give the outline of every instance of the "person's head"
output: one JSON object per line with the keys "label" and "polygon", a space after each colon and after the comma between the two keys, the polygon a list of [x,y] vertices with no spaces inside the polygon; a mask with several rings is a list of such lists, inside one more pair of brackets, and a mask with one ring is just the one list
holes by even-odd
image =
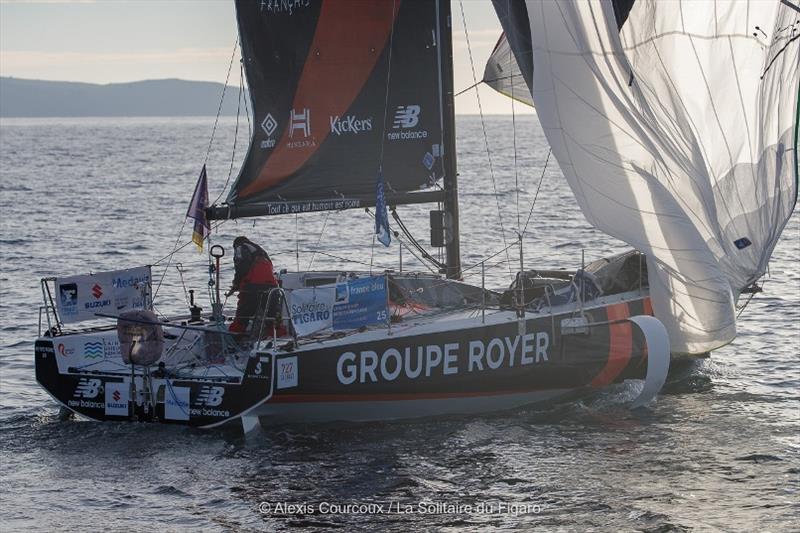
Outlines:
{"label": "person's head", "polygon": [[262,248],[248,239],[248,237],[240,236],[235,238],[233,242],[234,254],[234,260],[236,261],[245,257],[252,257],[260,255],[268,258],[266,251]]}

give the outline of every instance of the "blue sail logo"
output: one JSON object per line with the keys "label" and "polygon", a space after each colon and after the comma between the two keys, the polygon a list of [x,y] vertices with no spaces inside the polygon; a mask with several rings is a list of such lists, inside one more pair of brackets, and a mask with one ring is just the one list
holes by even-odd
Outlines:
{"label": "blue sail logo", "polygon": [[103,357],[104,353],[104,345],[102,341],[98,341],[94,342],[86,342],[84,345],[84,354],[85,358],[92,359]]}

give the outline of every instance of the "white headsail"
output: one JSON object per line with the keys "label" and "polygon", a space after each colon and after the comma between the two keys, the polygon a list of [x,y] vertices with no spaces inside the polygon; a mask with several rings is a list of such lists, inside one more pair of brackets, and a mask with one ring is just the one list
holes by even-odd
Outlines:
{"label": "white headsail", "polygon": [[794,206],[797,194],[798,67],[800,63],[800,4],[799,0],[702,2],[638,0],[621,3],[631,10],[620,15],[613,2],[594,0],[577,2],[526,2],[532,41],[534,71],[532,93],[538,116],[554,153],[587,219],[597,228],[647,253],[651,295],[655,314],[667,327],[674,352],[701,353],[730,342],[736,336],[735,303],[742,290],[764,275],[769,258]]}

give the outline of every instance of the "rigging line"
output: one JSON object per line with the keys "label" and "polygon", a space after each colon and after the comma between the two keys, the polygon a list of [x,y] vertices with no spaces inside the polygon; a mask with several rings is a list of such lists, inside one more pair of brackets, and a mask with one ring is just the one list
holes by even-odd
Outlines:
{"label": "rigging line", "polygon": [[[193,243],[191,240],[186,242],[181,245],[176,249],[168,254],[164,256],[152,264],[151,266],[156,266],[160,265],[160,263],[174,255],[177,252],[183,249],[187,246]],[[229,221],[229,219],[224,219],[219,221],[213,226],[212,231],[216,232],[220,226]],[[169,264],[165,267],[165,272],[169,268]]]}
{"label": "rigging line", "polygon": [[180,249],[189,244],[187,243],[179,248],[179,244],[183,230],[185,226],[188,217],[184,217],[184,218],[177,236],[172,252],[168,255],[168,259],[165,271],[161,277],[151,299],[151,302],[155,301],[156,298],[168,271],[175,253]]}
{"label": "rigging line", "polygon": [[[481,103],[480,94],[477,88],[477,80],[471,48],[463,5],[463,1],[459,0],[459,3],[467,46],[473,80],[475,83],[475,89],[483,133],[484,142],[496,201],[502,236],[504,246],[508,246],[506,238],[502,214],[493,167],[492,161]],[[509,277],[514,278],[511,268],[510,258],[508,258],[509,266]]]}
{"label": "rigging line", "polygon": [[373,232],[372,237],[372,242],[370,252],[371,250],[370,257],[370,262],[369,266],[370,270],[370,275],[372,275],[373,267],[374,252],[375,246],[375,241],[376,233]]}
{"label": "rigging line", "polygon": [[[446,265],[441,260],[441,254],[439,260],[433,258],[417,240],[404,223],[395,209],[392,211],[392,215],[408,240],[420,253],[423,258],[426,259],[440,270],[442,269],[446,269]],[[433,273],[435,271],[429,268]],[[415,257],[419,258],[414,254]]]}
{"label": "rigging line", "polygon": [[490,79],[483,78],[483,79],[477,82],[454,94],[454,98],[461,95],[483,83],[489,84],[498,81],[504,81],[509,79],[513,79],[513,74],[508,76],[503,76]]}
{"label": "rigging line", "polygon": [[481,265],[482,264],[505,252],[509,249],[519,244],[516,240],[515,242],[503,249],[502,249],[491,255],[474,264],[473,265],[462,270],[462,272],[466,272]]}
{"label": "rigging line", "polygon": [[[228,85],[233,62],[239,41],[239,36],[237,35],[231,56],[224,86],[223,87],[213,128],[206,155],[204,161],[204,166],[207,164],[213,143],[226,91]],[[171,264],[172,258],[177,251],[185,246],[179,246],[181,236],[186,224],[187,217],[184,218],[180,228],[172,251],[168,256],[167,267],[164,274],[160,279],[155,291],[154,292],[151,300],[155,300],[165,278]]]}
{"label": "rigging line", "polygon": [[325,256],[347,263],[353,263],[369,267],[373,266],[368,263],[361,261],[350,259],[343,257],[335,255],[322,251],[317,251],[318,254]]}
{"label": "rigging line", "polygon": [[245,92],[243,100],[244,100],[246,117],[247,117],[248,127],[248,138],[252,140],[252,130],[249,107],[247,102],[248,98],[248,92],[244,88],[246,80],[244,74],[243,63],[244,62],[240,61],[240,85]]}
{"label": "rigging line", "polygon": [[222,189],[217,197],[212,204],[216,204],[223,195],[230,181],[234,165],[238,138],[239,122],[243,91],[242,82],[240,78],[240,84],[237,107],[237,111],[234,135],[234,139],[229,170],[227,177]]}
{"label": "rigging line", "polygon": [[382,168],[386,138],[386,126],[388,110],[388,104],[390,88],[392,55],[393,48],[394,22],[394,18],[396,14],[396,0],[393,0],[392,5],[392,25],[390,31],[389,50],[388,54],[386,82],[385,91],[384,108],[381,141],[379,163],[379,171],[382,172]]}
{"label": "rigging line", "polygon": [[455,94],[454,93],[454,98],[469,91],[474,88],[475,88],[486,80],[481,79],[483,80],[477,82],[462,90]]}
{"label": "rigging line", "polygon": [[296,245],[295,249],[296,259],[296,267],[298,272],[300,271],[299,240],[299,216],[296,212],[295,219],[295,237]]}
{"label": "rigging line", "polygon": [[[392,213],[399,226],[408,240],[408,242],[404,241],[400,236],[398,232],[393,232],[395,236],[406,248],[412,255],[415,259],[432,273],[437,275],[441,273],[431,267],[429,263],[434,263],[439,268],[445,268],[444,264],[431,257],[429,253],[420,245],[407,229],[402,221],[393,209]],[[374,216],[367,207],[366,212],[374,218]],[[415,247],[421,256],[414,252]]]}
{"label": "rigging line", "polygon": [[547,156],[537,188],[524,228],[521,234],[524,237],[533,212],[534,207],[539,194],[542,183],[545,176],[550,157],[551,157],[552,149],[549,149]]}
{"label": "rigging line", "polygon": [[327,211],[324,219],[322,228],[321,230],[316,244],[307,268],[306,270],[311,270],[312,265],[313,265],[316,254],[319,247],[325,231],[327,225],[328,219],[332,211]]}
{"label": "rigging line", "polygon": [[222,92],[212,132],[204,162],[205,165],[208,160],[211,150],[223,104],[226,90],[228,85],[233,62],[239,42],[239,36],[237,35],[231,56],[225,82],[223,86]]}
{"label": "rigging line", "polygon": [[[511,91],[512,125],[513,147],[516,202],[517,232],[521,239],[520,211],[519,180],[518,172],[517,153],[516,123],[515,110],[514,83],[514,70],[512,67],[511,72],[511,79],[510,83]],[[512,49],[509,43],[509,49],[508,56],[509,64],[513,65]],[[510,0],[507,0],[507,12],[511,14]],[[513,25],[511,24],[513,32]],[[513,38],[513,33],[511,37]]]}

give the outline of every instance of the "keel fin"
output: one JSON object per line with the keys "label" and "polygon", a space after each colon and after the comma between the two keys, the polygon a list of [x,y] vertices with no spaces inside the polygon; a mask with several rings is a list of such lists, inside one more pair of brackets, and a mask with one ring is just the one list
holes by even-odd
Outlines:
{"label": "keel fin", "polygon": [[244,434],[247,435],[254,431],[260,428],[260,422],[258,416],[241,416],[241,418]]}
{"label": "keel fin", "polygon": [[639,315],[628,318],[630,321],[637,325],[644,335],[647,346],[647,371],[644,386],[637,398],[632,403],[631,408],[637,408],[643,406],[653,399],[659,392],[666,381],[670,363],[670,341],[665,327],[657,318],[646,315]]}

